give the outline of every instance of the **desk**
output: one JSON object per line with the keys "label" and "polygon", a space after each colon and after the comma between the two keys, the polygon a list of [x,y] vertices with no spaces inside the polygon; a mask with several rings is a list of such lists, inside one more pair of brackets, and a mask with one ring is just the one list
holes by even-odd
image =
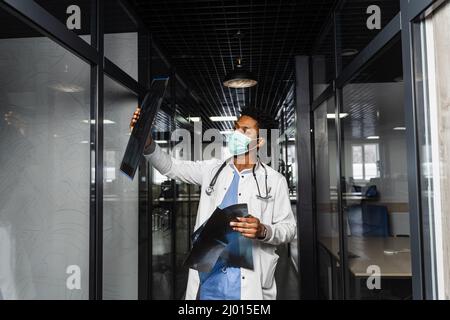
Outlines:
{"label": "desk", "polygon": [[[404,288],[404,283],[409,283],[412,276],[411,267],[410,238],[398,237],[383,238],[381,237],[347,237],[348,252],[353,255],[348,257],[348,268],[353,285],[353,291],[351,286],[348,290],[350,290],[349,295],[355,299],[361,299],[364,291],[364,296],[372,298],[377,297],[401,297],[405,298],[409,296],[411,290],[408,288],[405,296],[405,290],[398,295],[391,291],[393,287],[398,288],[399,285]],[[329,255],[333,268],[340,266],[338,238],[320,238],[319,243]],[[381,290],[372,291],[367,289],[365,280],[373,274],[367,273],[367,268],[373,264],[379,267],[381,272],[380,277],[383,282],[387,280],[388,282],[383,284]],[[395,254],[388,254],[384,251],[400,251]],[[387,288],[386,292],[386,283],[389,283]],[[402,281],[401,285],[398,281]]]}
{"label": "desk", "polygon": [[[357,258],[349,257],[348,262],[348,267],[353,276],[357,278],[367,277],[371,275],[367,273],[367,268],[372,265],[380,266],[382,278],[412,278],[411,263],[410,238],[400,237],[379,238],[375,237],[347,237],[348,252],[358,256]],[[318,241],[329,253],[333,258],[339,261],[339,248],[337,239],[327,238],[322,238]],[[406,251],[391,255],[385,253],[384,250],[397,251]]]}
{"label": "desk", "polygon": [[[373,198],[369,198],[364,195],[360,192],[353,192],[351,193],[343,193],[343,200],[348,201],[358,201],[369,200],[373,200]],[[329,200],[336,201],[338,200],[338,194],[336,193],[332,193]]]}

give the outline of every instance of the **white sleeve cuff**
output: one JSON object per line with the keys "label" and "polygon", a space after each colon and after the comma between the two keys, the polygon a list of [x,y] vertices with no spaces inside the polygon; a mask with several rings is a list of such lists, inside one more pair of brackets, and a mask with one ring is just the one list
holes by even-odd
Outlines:
{"label": "white sleeve cuff", "polygon": [[266,235],[264,238],[260,239],[259,240],[263,242],[265,242],[272,238],[273,231],[271,227],[271,226],[264,224],[264,225],[266,229],[267,230]]}
{"label": "white sleeve cuff", "polygon": [[152,142],[148,147],[147,145],[146,149],[145,147],[143,153],[145,154],[143,155],[148,155],[153,153],[155,151],[156,145],[155,141],[153,139]]}

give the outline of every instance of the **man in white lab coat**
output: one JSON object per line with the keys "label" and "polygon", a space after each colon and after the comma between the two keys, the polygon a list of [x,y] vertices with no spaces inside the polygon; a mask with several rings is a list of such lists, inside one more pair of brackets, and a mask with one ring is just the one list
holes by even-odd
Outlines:
{"label": "man in white lab coat", "polygon": [[[259,135],[260,129],[276,129],[276,122],[268,115],[255,108],[245,108],[235,125],[235,130],[228,140],[228,148],[232,155],[227,161],[215,159],[195,162],[178,160],[163,152],[150,136],[147,141],[144,153],[145,158],[162,174],[170,178],[201,186],[201,192],[195,229],[199,228],[212,214],[217,207],[223,208],[234,204],[247,203],[250,218],[239,218],[239,222],[232,222],[231,226],[237,235],[252,239],[252,252],[254,269],[234,268],[218,261],[212,271],[206,274],[190,269],[186,293],[186,300],[265,300],[276,299],[277,290],[274,277],[278,256],[275,252],[276,246],[293,240],[296,233],[296,222],[291,207],[288,187],[285,177],[259,160],[256,152],[267,141]],[[134,115],[131,123],[132,127],[139,117],[139,109]]]}

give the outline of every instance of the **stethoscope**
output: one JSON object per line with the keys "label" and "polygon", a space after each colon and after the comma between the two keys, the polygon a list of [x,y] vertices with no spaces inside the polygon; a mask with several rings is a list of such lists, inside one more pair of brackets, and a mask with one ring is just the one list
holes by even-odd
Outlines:
{"label": "stethoscope", "polygon": [[[252,169],[252,173],[257,186],[258,194],[256,197],[261,200],[268,200],[272,198],[270,194],[271,188],[268,188],[268,182],[267,184],[268,176],[267,170],[266,168],[262,163],[262,162],[258,160],[259,163],[263,168],[265,172],[265,183],[266,195],[262,197],[258,181],[256,176],[255,169],[257,164],[254,165]],[[214,191],[214,188],[218,178],[220,174],[226,166],[228,162],[224,162],[214,176],[211,181],[205,192],[209,196],[211,196]]]}

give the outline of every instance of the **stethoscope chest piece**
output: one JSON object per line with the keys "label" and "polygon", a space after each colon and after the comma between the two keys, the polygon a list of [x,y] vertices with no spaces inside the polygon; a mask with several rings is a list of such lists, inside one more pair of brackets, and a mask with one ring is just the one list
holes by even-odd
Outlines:
{"label": "stethoscope chest piece", "polygon": [[209,186],[208,186],[205,192],[206,192],[206,193],[209,197],[213,192],[214,191],[213,187]]}

